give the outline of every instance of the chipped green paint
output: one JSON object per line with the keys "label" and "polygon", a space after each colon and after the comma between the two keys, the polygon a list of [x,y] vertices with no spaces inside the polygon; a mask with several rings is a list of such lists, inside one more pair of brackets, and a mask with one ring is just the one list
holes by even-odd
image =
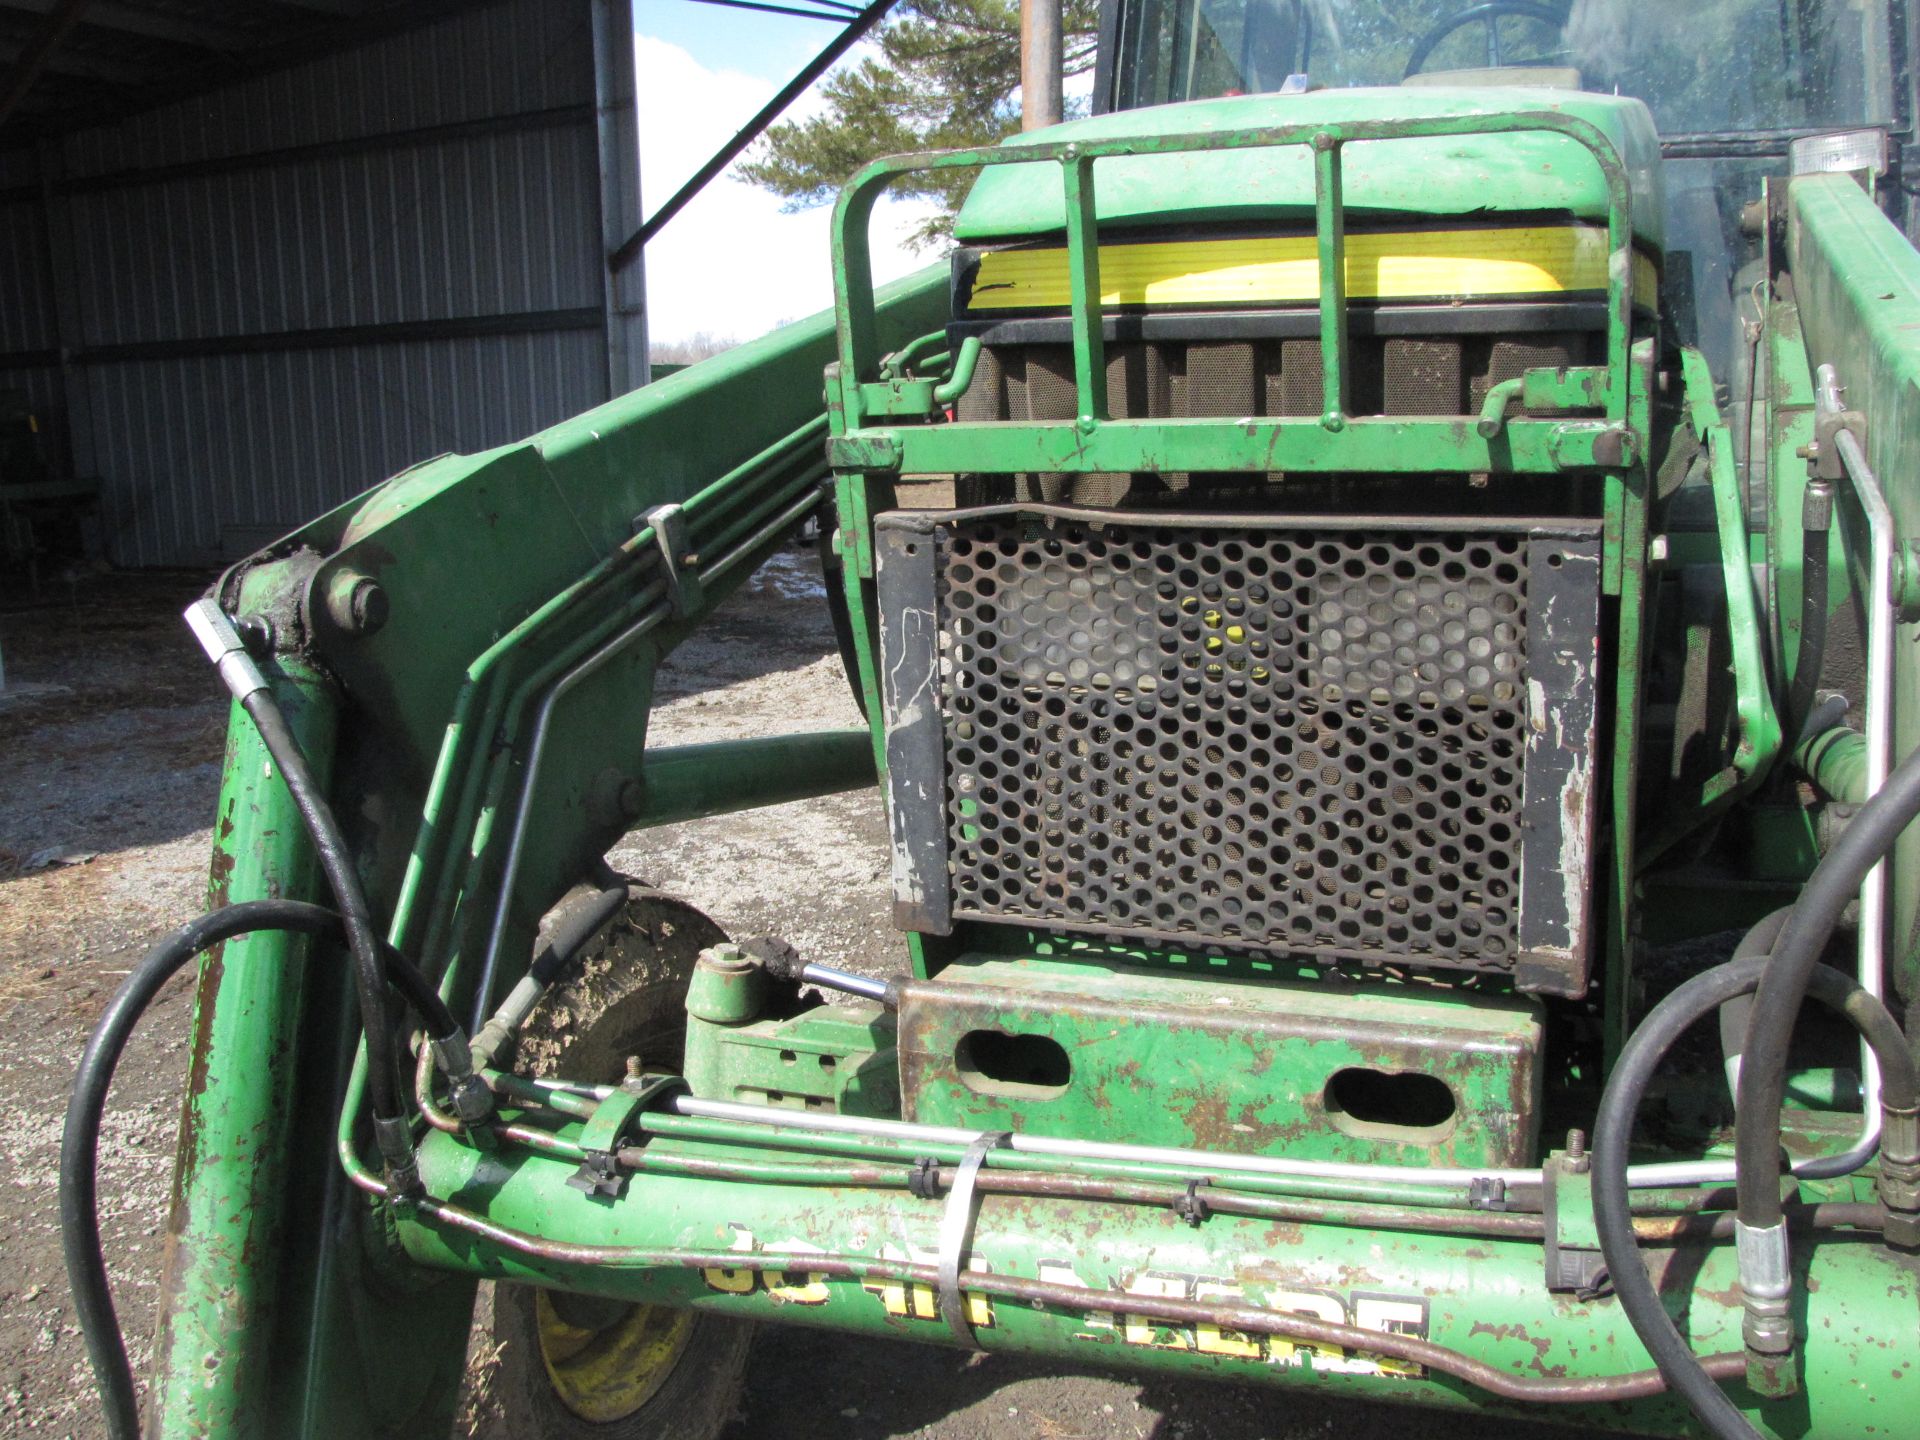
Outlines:
{"label": "chipped green paint", "polygon": [[813,1008],[791,1018],[756,1018],[740,1024],[716,1024],[689,1014],[684,1075],[695,1094],[707,1098],[890,1118],[900,1114],[893,1017],[877,1003],[857,999],[851,1003]]}
{"label": "chipped green paint", "polygon": [[[1319,984],[1182,975],[1060,961],[964,956],[929,981],[903,986],[900,1011],[901,1078],[910,1121],[1061,1136],[1122,1134],[1132,1143],[1359,1162],[1504,1167],[1531,1163],[1537,1138],[1542,1033],[1540,1005],[1526,998],[1375,987],[1358,991]],[[1007,1083],[969,1063],[969,1037],[982,1034],[1040,1038],[1063,1051],[1069,1071],[1055,1087]],[[1446,1087],[1453,1113],[1391,1118],[1406,1077],[1425,1077]],[[1347,1112],[1334,1079],[1356,1071],[1383,1114]]]}
{"label": "chipped green paint", "polygon": [[[278,583],[356,719],[335,799],[373,834],[366,867],[376,910],[464,1005],[495,906],[522,961],[535,915],[622,829],[860,781],[882,768],[872,526],[910,475],[1097,471],[1509,474],[1597,480],[1613,631],[1608,861],[1593,866],[1610,948],[1598,1024],[1616,1045],[1631,1012],[1638,876],[1656,844],[1637,837],[1656,345],[1634,326],[1633,245],[1658,246],[1658,163],[1642,109],[1608,97],[1527,95],[1528,113],[1496,113],[1497,98],[1433,91],[1238,99],[1088,121],[995,149],[876,162],[846,192],[833,231],[838,308],[510,447],[426,463],[304,529],[242,586],[245,609]],[[1321,1158],[1504,1167],[1538,1159],[1546,1011],[1536,1000],[1364,974],[1339,983],[1214,956],[1118,952],[972,927],[947,940],[911,934],[898,1026],[871,1004],[692,1027],[685,1070],[698,1094],[829,1110],[918,1120]],[[353,1017],[343,976],[262,939],[229,946],[203,977],[158,1401],[163,1436],[394,1435],[447,1428],[476,1275],[940,1342],[947,1335],[917,1287],[735,1265],[685,1271],[618,1257],[543,1259],[369,1203],[340,1178],[328,1141],[337,1122],[354,1150]],[[1441,1233],[1472,1214],[1425,1212],[1410,1229],[1383,1221],[1183,1219],[1157,1206],[986,1195],[973,1254],[996,1273],[1186,1298],[1228,1297],[1422,1334],[1517,1375],[1605,1376],[1647,1365],[1615,1305],[1546,1294],[1538,1242]],[[1545,206],[1608,224],[1610,267],[1605,365],[1527,372],[1487,419],[1352,415],[1340,246],[1350,218]],[[548,1242],[928,1258],[943,1205],[906,1195],[901,1148],[692,1119],[629,1115],[649,1154],[618,1199],[588,1202],[566,1184],[572,1165],[429,1133],[422,1152],[427,1189]],[[1152,216],[1230,218],[1236,205],[1313,224],[1322,262],[1323,414],[1299,418],[1114,420],[1106,400],[1096,230]],[[644,743],[655,665],[818,499],[831,470],[855,671],[871,709],[867,732],[649,755]],[[900,172],[984,166],[961,228],[977,238],[1065,231],[1076,376],[1072,418],[1032,424],[943,422],[978,344],[933,376],[948,296],[939,270],[876,293],[867,274],[866,225],[881,189]],[[1913,515],[1920,267],[1850,181],[1796,181],[1788,211],[1802,304],[1821,307],[1803,346],[1870,394],[1872,452]],[[1803,1438],[1902,1434],[1920,1408],[1915,1263],[1851,1235],[1800,1246],[1811,1410],[1771,1406],[1756,1422]],[[985,1347],[1501,1413],[1538,1413],[1369,1359],[1104,1312],[979,1300]],[[245,725],[235,739],[216,872],[226,898],[311,891],[311,862]],[[1737,1348],[1740,1315],[1729,1245],[1651,1254],[1700,1350]],[[1705,553],[1735,594],[1752,554],[1707,376],[1690,356],[1686,394],[1711,449],[1718,529]],[[1421,1075],[1449,1089],[1454,1117],[1412,1124],[1339,1098],[1336,1075]],[[1747,783],[1780,745],[1755,654],[1763,639],[1749,594],[1737,614]],[[653,626],[557,715],[549,770],[523,789],[531,739],[556,678],[645,622]],[[1267,1176],[1240,1188],[1330,1202],[1434,1206],[1445,1196],[1395,1179],[1293,1181]],[[380,581],[394,617],[378,632],[343,634],[316,603],[348,568]],[[1066,1075],[986,1063],[968,1041],[1040,1036],[1069,1059]],[[1660,1399],[1564,1415],[1600,1427],[1686,1431],[1677,1405]],[[873,1187],[793,1169],[847,1158],[898,1169]],[[330,703],[298,713],[318,762],[331,758]],[[521,874],[501,879],[515,825],[538,813]],[[683,504],[687,543],[662,554],[665,503]],[[1802,342],[1783,310],[1768,342],[1778,362]],[[1071,1175],[1081,1162],[1000,1157],[993,1164]],[[1783,832],[1776,871],[1803,864],[1806,834]],[[739,1163],[732,1181],[689,1173],[719,1158]],[[1589,1238],[1585,1212],[1565,1216],[1569,1244]],[[1776,467],[1795,417],[1774,415]]]}
{"label": "chipped green paint", "polygon": [[[1193,1227],[1162,1207],[985,1195],[971,1247],[972,1269],[1147,1295],[1227,1299],[1426,1336],[1518,1376],[1595,1376],[1639,1369],[1650,1363],[1614,1302],[1546,1294],[1540,1243],[1214,1216]],[[694,1269],[528,1257],[416,1216],[401,1222],[402,1242],[421,1262],[471,1274],[555,1283],[592,1293],[896,1339],[952,1343],[924,1287],[821,1278],[804,1270],[805,1251],[932,1261],[944,1200],[910,1198],[899,1184],[878,1188],[728,1183],[659,1173],[636,1174],[618,1199],[587,1205],[565,1184],[575,1166],[506,1149],[484,1154],[437,1133],[423,1143],[422,1173],[432,1193],[471,1196],[493,1221],[573,1244],[789,1254],[785,1270]],[[1806,1440],[1905,1437],[1920,1406],[1920,1288],[1912,1263],[1871,1245],[1839,1240],[1794,1249],[1808,1305],[1805,1375],[1814,1406],[1763,1406],[1738,1386],[1732,1392],[1764,1434]],[[1125,1314],[975,1299],[975,1334],[984,1348],[1152,1372],[1285,1385],[1327,1397],[1398,1401],[1539,1419],[1541,1407],[1491,1399],[1455,1381],[1407,1373],[1362,1354],[1317,1351],[1210,1328],[1167,1326]],[[1738,1350],[1740,1313],[1731,1244],[1703,1250],[1649,1249],[1657,1277],[1692,1294],[1686,1324],[1702,1352]],[[1681,1407],[1665,1396],[1626,1405],[1554,1407],[1555,1418],[1594,1429],[1688,1433]],[[745,1165],[793,1162],[778,1149],[653,1140],[659,1154],[725,1152]]]}
{"label": "chipped green paint", "polygon": [[[231,941],[209,952],[200,970],[159,1306],[158,1363],[151,1407],[163,1434],[251,1434],[265,1431],[267,1367],[262,1362],[277,1311],[277,1256],[290,1218],[289,1165],[293,1117],[284,1099],[300,1075],[307,939],[267,931]],[[317,861],[283,782],[245,714],[233,707],[211,866],[210,907],[264,898],[317,899]],[[276,697],[323,780],[332,753],[336,713],[313,672],[285,667],[274,677]]]}

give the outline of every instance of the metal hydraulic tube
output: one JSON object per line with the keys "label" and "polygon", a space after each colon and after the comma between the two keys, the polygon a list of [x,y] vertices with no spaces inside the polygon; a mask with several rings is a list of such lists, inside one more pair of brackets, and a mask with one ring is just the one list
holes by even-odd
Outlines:
{"label": "metal hydraulic tube", "polygon": [[895,1003],[895,989],[889,982],[858,975],[821,965],[809,963],[802,967],[799,976],[801,981],[885,1004],[892,1008]]}
{"label": "metal hydraulic tube", "polygon": [[[961,1282],[975,1342],[982,1348],[1241,1380],[1309,1385],[1326,1393],[1536,1416],[1539,1402],[1504,1399],[1401,1360],[1209,1323],[1202,1312],[1180,1319],[1066,1307],[969,1289],[968,1272],[1139,1295],[1143,1309],[1238,1304],[1427,1340],[1516,1377],[1604,1378],[1644,1370],[1649,1360],[1616,1304],[1547,1293],[1538,1243],[1474,1236],[1410,1235],[1332,1224],[1287,1224],[1215,1214],[1196,1227],[1166,1208],[1019,1195],[983,1194]],[[930,1285],[879,1276],[832,1278],[803,1269],[807,1251],[927,1264],[936,1259],[947,1198],[903,1200],[899,1190],[740,1183],[650,1171],[631,1176],[619,1198],[588,1203],[566,1184],[574,1165],[509,1149],[484,1152],[438,1132],[421,1144],[427,1191],[540,1241],[516,1247],[415,1210],[401,1222],[402,1244],[420,1262],[466,1273],[546,1283],[612,1298],[697,1307],[884,1336],[952,1342]],[[1897,1436],[1920,1409],[1920,1369],[1899,1362],[1920,1343],[1920,1280],[1912,1263],[1871,1242],[1828,1239],[1795,1260],[1809,1310],[1805,1379],[1812,1408],[1768,1406],[1737,1387],[1731,1393],[1765,1433],[1803,1437]],[[1689,1338],[1700,1353],[1738,1350],[1740,1321],[1732,1247],[1648,1250],[1657,1284],[1688,1297]],[[1680,1432],[1685,1410],[1664,1394],[1621,1404],[1556,1406],[1554,1414],[1596,1427]],[[741,1266],[686,1266],[604,1253],[593,1262],[567,1245],[741,1253]],[[732,1146],[747,1163],[778,1163],[779,1153]],[[790,1256],[789,1269],[769,1269],[766,1254]],[[1858,1379],[1869,1362],[1877,1375],[1871,1393]]]}
{"label": "metal hydraulic tube", "polygon": [[[533,813],[531,802],[535,795],[557,705],[573,690],[637,642],[672,619],[678,611],[668,604],[645,612],[566,671],[544,695],[529,744],[515,815],[474,998],[474,1025],[477,1030],[492,993],[501,960],[501,952]],[[769,517],[758,517],[762,522],[724,553],[698,565],[697,584],[703,587],[724,585],[743,561],[799,523],[819,502],[809,490]],[[663,507],[650,515],[647,528],[661,534],[666,512],[680,507]]]}
{"label": "metal hydraulic tube", "polygon": [[[1877,793],[1885,783],[1892,765],[1893,642],[1896,634],[1893,583],[1898,538],[1893,517],[1880,484],[1856,436],[1843,427],[1832,432],[1844,475],[1857,497],[1868,526],[1870,541],[1864,734],[1865,740],[1863,801]],[[1869,872],[1861,888],[1857,972],[1860,985],[1875,998],[1883,997],[1887,919],[1887,864],[1884,859]],[[1869,1047],[1862,1046],[1862,1131],[1856,1143],[1843,1153],[1794,1167],[1797,1174],[1823,1178],[1849,1174],[1870,1160],[1880,1139],[1882,1070]],[[1843,393],[1832,365],[1821,365],[1816,372],[1816,411],[1826,416],[1844,413]]]}
{"label": "metal hydraulic tube", "polygon": [[[1509,1186],[1538,1186],[1544,1179],[1539,1168],[1444,1167],[1342,1162],[1170,1148],[1014,1133],[1009,1148],[1025,1154],[1170,1167],[1194,1174],[1225,1173],[1351,1183],[1360,1187],[1432,1187],[1464,1200],[1475,1181],[1498,1181]],[[773,1125],[795,1130],[881,1138],[903,1143],[971,1144],[982,1136],[977,1130],[817,1112],[782,1110],[760,1105],[677,1096],[667,1106],[680,1115]],[[1731,1161],[1701,1160],[1644,1163],[1629,1168],[1629,1185],[1637,1190],[1726,1184],[1735,1177]],[[1795,1174],[1807,1174],[1827,1160],[1816,1158],[1795,1163]]]}

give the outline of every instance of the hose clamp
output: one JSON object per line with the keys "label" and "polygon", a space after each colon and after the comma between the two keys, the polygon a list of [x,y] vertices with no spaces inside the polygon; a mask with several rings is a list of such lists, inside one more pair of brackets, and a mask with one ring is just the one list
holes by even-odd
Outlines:
{"label": "hose clamp", "polygon": [[1171,1202],[1174,1214],[1194,1228],[1199,1228],[1210,1215],[1211,1211],[1206,1198],[1199,1192],[1203,1186],[1211,1184],[1210,1180],[1193,1179],[1189,1182],[1183,1194]]}
{"label": "hose clamp", "polygon": [[929,1156],[916,1157],[908,1174],[908,1190],[916,1199],[934,1199],[938,1197],[940,1164],[936,1158]]}
{"label": "hose clamp", "polygon": [[687,517],[680,504],[667,504],[652,508],[645,513],[642,524],[653,529],[665,576],[671,613],[674,620],[683,619],[704,604],[704,592],[697,570],[701,557],[690,548]]}
{"label": "hose clamp", "polygon": [[1810,478],[1836,482],[1845,478],[1845,467],[1838,440],[1841,431],[1851,432],[1857,442],[1864,448],[1866,442],[1867,424],[1864,414],[1858,411],[1817,409],[1815,419],[1815,439],[1805,451]]}
{"label": "hose clamp", "polygon": [[977,1351],[980,1347],[967,1312],[967,1300],[960,1287],[960,1274],[966,1249],[970,1243],[976,1216],[976,1180],[987,1153],[1010,1142],[1011,1132],[990,1132],[981,1135],[968,1146],[955,1172],[941,1221],[938,1254],[938,1303],[942,1318],[961,1345]]}

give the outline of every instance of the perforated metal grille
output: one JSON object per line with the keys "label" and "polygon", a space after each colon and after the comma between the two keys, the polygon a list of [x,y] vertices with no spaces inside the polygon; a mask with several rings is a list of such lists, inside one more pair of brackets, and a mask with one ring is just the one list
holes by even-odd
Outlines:
{"label": "perforated metal grille", "polygon": [[954,915],[1347,956],[1384,956],[1479,968],[1507,968],[1515,958],[1526,696],[1527,568],[1522,535],[1102,526],[999,514],[942,525],[937,532],[940,703],[947,764],[946,814]]}

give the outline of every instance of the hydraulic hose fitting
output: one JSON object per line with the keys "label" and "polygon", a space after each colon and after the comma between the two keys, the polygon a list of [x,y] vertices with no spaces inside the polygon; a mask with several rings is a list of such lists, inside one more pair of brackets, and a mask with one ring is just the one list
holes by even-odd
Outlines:
{"label": "hydraulic hose fitting", "polygon": [[183,612],[183,617],[189,629],[217,670],[223,683],[237,701],[244,701],[253,694],[268,689],[268,684],[234,624],[214,598],[202,598]]}
{"label": "hydraulic hose fitting", "polygon": [[1789,1308],[1792,1288],[1787,1227],[1784,1220],[1769,1227],[1757,1228],[1736,1220],[1735,1232],[1739,1282],[1744,1308],[1742,1332],[1748,1355],[1748,1384],[1760,1394],[1776,1396],[1794,1393],[1798,1386],[1792,1360],[1795,1335]]}
{"label": "hydraulic hose fitting", "polygon": [[487,1021],[475,1038],[472,1045],[477,1068],[490,1068],[499,1052],[511,1037],[512,1029],[499,1015]]}
{"label": "hydraulic hose fitting", "polygon": [[1817,474],[1809,477],[1803,497],[1802,526],[1806,532],[1824,535],[1830,530],[1834,503],[1835,481]]}
{"label": "hydraulic hose fitting", "polygon": [[741,941],[737,947],[747,958],[756,963],[772,978],[796,985],[808,984],[878,1002],[891,1010],[897,1010],[901,1000],[897,982],[855,974],[804,960],[795,947],[778,937],[762,936]]}
{"label": "hydraulic hose fitting", "polygon": [[493,1092],[476,1072],[472,1050],[463,1032],[457,1030],[446,1037],[429,1041],[435,1064],[447,1077],[452,1108],[456,1116],[467,1126],[479,1125],[491,1117],[493,1110]]}
{"label": "hydraulic hose fitting", "polygon": [[463,1032],[456,1030],[446,1036],[429,1040],[430,1046],[436,1065],[451,1078],[456,1078],[472,1073],[474,1068],[472,1050]]}
{"label": "hydraulic hose fitting", "polygon": [[477,1074],[470,1073],[459,1079],[450,1081],[449,1087],[451,1106],[458,1119],[468,1127],[474,1127],[485,1123],[493,1115],[494,1099],[492,1091]]}
{"label": "hydraulic hose fitting", "polygon": [[384,1177],[390,1198],[396,1201],[410,1201],[424,1193],[412,1140],[410,1121],[403,1117],[376,1117],[372,1120],[375,1139],[383,1161]]}
{"label": "hydraulic hose fitting", "polygon": [[1907,1250],[1920,1249],[1920,1106],[1900,1107],[1884,1105],[1877,1188],[1884,1213],[1883,1239],[1890,1245]]}

